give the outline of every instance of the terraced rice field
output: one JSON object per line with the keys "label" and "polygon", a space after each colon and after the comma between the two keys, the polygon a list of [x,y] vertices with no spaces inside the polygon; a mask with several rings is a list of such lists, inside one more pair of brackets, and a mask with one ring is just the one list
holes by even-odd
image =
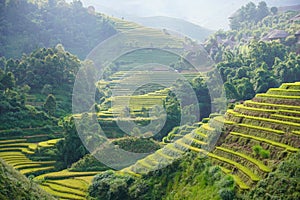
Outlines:
{"label": "terraced rice field", "polygon": [[40,183],[40,187],[52,195],[60,199],[72,199],[79,200],[86,199],[87,191],[88,193],[88,188],[91,183],[94,176],[95,175],[99,173],[100,172],[71,172],[67,170],[62,170],[64,171],[55,172],[44,174],[39,176],[34,179]]}
{"label": "terraced rice field", "polygon": [[[215,164],[220,165],[223,172],[233,177],[240,189],[248,189],[257,183],[261,179],[266,177],[268,173],[272,171],[277,164],[289,154],[300,150],[300,97],[300,82],[284,84],[278,89],[271,89],[265,94],[259,94],[252,100],[247,101],[242,105],[237,105],[234,110],[228,110],[224,117],[220,116],[210,119],[209,123],[199,123],[194,130],[182,135],[176,134],[165,140],[169,141],[173,139],[173,143],[167,144],[161,149],[139,161],[130,167],[123,169],[123,171],[133,174],[143,174],[167,165],[179,157],[188,150],[207,154]],[[206,152],[210,142],[209,138],[213,138],[216,133],[221,131],[223,128],[222,135],[224,141],[221,145],[216,147],[210,152]],[[268,156],[263,157],[255,154],[252,148],[257,145],[269,152]]]}
{"label": "terraced rice field", "polygon": [[[224,142],[221,146],[216,148],[210,156],[214,159],[216,163],[227,169],[227,173],[233,176],[241,189],[246,189],[252,186],[259,180],[265,177],[274,168],[274,164],[280,162],[287,154],[298,151],[300,147],[300,137],[292,133],[299,131],[300,127],[299,123],[300,117],[299,112],[300,106],[300,99],[296,98],[300,95],[300,83],[294,83],[292,84],[284,84],[279,88],[271,89],[265,94],[259,94],[252,100],[247,101],[242,105],[236,106],[234,110],[230,110],[226,113],[225,118],[217,117],[214,121],[226,121],[227,126],[230,131]],[[264,158],[254,155],[252,148],[256,145],[260,145],[266,150],[270,152],[270,157]],[[236,163],[240,163],[243,167],[236,165]]]}
{"label": "terraced rice field", "polygon": [[205,153],[204,147],[206,144],[204,141],[206,136],[205,132],[207,131],[202,127],[199,127],[199,124],[194,124],[192,127],[184,128],[189,130],[194,129],[188,133],[183,130],[181,130],[182,135],[177,133],[175,137],[172,137],[172,143],[167,144],[161,149],[152,154],[137,162],[133,165],[129,167],[122,170],[124,172],[135,174],[144,174],[154,170],[159,169],[168,165],[176,159],[181,157],[186,151],[191,150],[196,152],[200,152]]}
{"label": "terraced rice field", "polygon": [[[185,43],[184,39],[173,36],[164,31],[143,27],[137,24],[114,18],[110,18],[119,32],[126,34],[124,44],[118,46],[120,49],[124,48],[128,49],[128,46],[139,50],[129,52],[116,59],[114,62],[117,67],[117,72],[110,75],[108,79],[98,81],[98,87],[101,88],[109,87],[113,93],[112,98],[106,100],[106,105],[109,109],[99,112],[98,116],[100,120],[114,120],[114,115],[118,115],[122,113],[126,104],[130,111],[130,115],[140,114],[142,109],[151,109],[155,105],[161,105],[167,94],[168,90],[180,76],[183,79],[190,80],[200,75],[195,69],[186,69],[180,73],[174,72],[174,69],[170,70],[160,65],[170,66],[182,58],[176,53],[171,53],[174,51],[183,52],[183,48]],[[157,63],[157,66],[144,66],[148,63]],[[138,66],[143,66],[142,68],[134,68]],[[146,85],[148,81],[151,85]],[[172,73],[176,74],[175,78]]]}
{"label": "terraced rice field", "polygon": [[[55,161],[35,161],[30,159],[28,155],[33,155],[38,148],[48,148],[54,146],[56,142],[60,140],[60,139],[45,141],[38,143],[30,143],[25,139],[10,139],[6,140],[0,140],[0,158],[4,160],[8,164],[12,166],[23,174],[25,175],[38,174],[43,173],[54,170]],[[48,144],[43,146],[42,144]]]}
{"label": "terraced rice field", "polygon": [[130,22],[123,20],[117,18],[109,17],[110,20],[114,22],[114,27],[116,27],[116,29],[122,32],[125,31],[131,30],[136,28],[140,28],[143,27],[133,22]]}
{"label": "terraced rice field", "polygon": [[[125,106],[128,107],[132,116],[141,113],[143,109],[149,110],[157,106],[162,106],[165,99],[168,93],[174,85],[177,78],[179,78],[182,80],[191,80],[201,74],[193,72],[186,72],[181,74],[180,77],[176,77],[170,76],[170,72],[166,71],[120,71],[110,76],[111,81],[106,81],[102,80],[98,82],[98,87],[101,88],[109,87],[112,92],[112,98],[107,98],[106,103],[109,107],[107,110],[98,112],[98,116],[100,120],[114,120],[114,116],[118,116],[124,112]],[[145,80],[149,81],[151,84],[147,85],[144,84]],[[160,85],[160,83],[164,83],[164,86]],[[141,85],[138,89],[137,85]]]}
{"label": "terraced rice field", "polygon": [[40,148],[49,148],[54,146],[60,139],[55,139],[43,141],[36,143],[30,143],[25,139],[9,139],[5,140],[3,138],[0,142],[0,158],[4,160],[8,164],[21,173],[27,176],[31,175],[35,175],[42,174],[34,178],[40,185],[42,189],[54,196],[60,199],[86,199],[88,187],[91,183],[94,175],[95,175],[99,172],[70,172],[66,170],[57,172],[50,172],[55,170],[55,161],[35,161],[30,159],[28,155],[34,155],[36,150]]}

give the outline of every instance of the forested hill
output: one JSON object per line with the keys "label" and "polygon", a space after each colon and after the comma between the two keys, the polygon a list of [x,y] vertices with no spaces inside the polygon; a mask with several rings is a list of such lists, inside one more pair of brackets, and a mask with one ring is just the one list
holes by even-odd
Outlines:
{"label": "forested hill", "polygon": [[[0,0],[0,57],[4,56],[7,58],[17,58],[21,57],[23,53],[27,54],[39,47],[53,47],[60,43],[69,51],[82,59],[99,43],[105,39],[116,33],[116,31],[107,19],[99,14],[96,13],[83,7],[81,1],[75,1],[69,4],[62,0],[51,0],[49,3],[37,4],[30,3],[26,0]],[[38,3],[43,1],[34,1]]]}

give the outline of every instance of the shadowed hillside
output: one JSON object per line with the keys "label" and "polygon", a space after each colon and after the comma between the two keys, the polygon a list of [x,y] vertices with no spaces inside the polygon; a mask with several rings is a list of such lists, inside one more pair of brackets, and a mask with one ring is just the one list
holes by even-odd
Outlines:
{"label": "shadowed hillside", "polygon": [[4,200],[21,199],[26,199],[38,200],[42,199],[47,200],[54,200],[54,198],[49,195],[42,190],[35,184],[30,180],[29,180],[9,166],[0,159],[0,199]]}

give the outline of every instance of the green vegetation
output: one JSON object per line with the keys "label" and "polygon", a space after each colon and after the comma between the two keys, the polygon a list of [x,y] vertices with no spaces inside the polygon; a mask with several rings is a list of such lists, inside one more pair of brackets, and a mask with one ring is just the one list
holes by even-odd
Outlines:
{"label": "green vegetation", "polygon": [[[235,188],[233,179],[230,177],[224,176],[219,168],[211,165],[207,159],[193,154],[189,154],[182,159],[178,160],[167,167],[150,173],[142,178],[128,175],[124,175],[108,171],[95,177],[92,184],[89,189],[89,195],[94,198],[98,199],[120,199],[124,200],[129,199],[194,199],[201,196],[204,199],[232,199],[235,195]],[[193,172],[194,176],[189,175]]]}
{"label": "green vegetation", "polygon": [[[54,139],[50,140],[41,142],[39,142],[35,148],[40,147],[48,148],[51,147],[55,146],[55,144],[59,142],[61,139]],[[30,146],[29,147],[30,149]]]}
{"label": "green vegetation", "polygon": [[91,50],[103,40],[116,33],[116,31],[111,24],[110,20],[103,16],[95,13],[89,13],[87,8],[83,8],[81,1],[75,1],[69,5],[64,1],[52,0],[39,6],[35,4],[29,3],[30,1],[23,0],[19,1],[11,0],[9,1],[0,1],[1,13],[1,26],[10,28],[1,28],[1,38],[0,43],[2,44],[0,50],[0,55],[11,58],[21,57],[23,53],[29,53],[37,48],[57,46],[56,45],[61,42],[67,50],[83,59]]}
{"label": "green vegetation", "polygon": [[246,127],[246,128],[250,128],[261,131],[265,131],[275,133],[281,135],[285,134],[284,133],[284,131],[272,129],[271,128],[267,128],[258,126],[254,126],[249,124],[239,124],[239,126]]}
{"label": "green vegetation", "polygon": [[[48,132],[53,132],[52,127],[57,126],[57,119],[51,116],[55,116],[57,117],[71,110],[71,93],[70,89],[74,80],[75,76],[80,64],[77,58],[66,52],[58,46],[57,48],[49,49],[39,49],[27,56],[23,56],[21,60],[2,59],[2,66],[0,70],[0,74],[1,108],[1,115],[3,116],[0,120],[1,124],[0,129],[3,130],[3,136],[10,135],[22,135],[25,130],[23,129],[32,130],[44,127],[49,129]],[[56,98],[56,101],[53,95],[45,96],[47,95],[35,95],[45,89],[45,85],[51,87]],[[40,107],[40,102],[45,102],[44,107]],[[26,98],[31,95],[35,97],[30,99]],[[62,83],[67,83],[62,87]]]}
{"label": "green vegetation", "polygon": [[[225,124],[224,132],[225,129],[226,138],[222,140],[221,146],[216,148],[214,152],[218,157],[211,155],[213,157],[217,158],[216,164],[219,164],[229,170],[224,170],[225,173],[231,173],[236,177],[237,183],[241,180],[250,188],[249,185],[254,185],[251,181],[228,164],[234,165],[234,161],[238,161],[248,170],[260,177],[259,180],[268,175],[266,173],[273,171],[276,166],[274,163],[278,163],[287,156],[289,151],[295,153],[299,151],[299,137],[290,136],[290,132],[298,131],[299,127],[295,120],[299,120],[297,106],[298,100],[294,98],[292,101],[277,101],[276,104],[264,103],[259,102],[255,97],[253,100],[247,101],[242,105],[238,105],[232,110],[228,110],[225,116],[225,120],[236,122]],[[281,92],[277,94],[282,99],[288,99],[281,97],[287,94],[290,89],[294,92],[294,87],[299,83],[294,83],[285,88],[286,92],[281,91]],[[244,188],[244,184],[238,184],[240,188]],[[260,197],[266,197],[264,193],[260,193]],[[245,169],[239,169],[244,173]],[[270,91],[274,91],[277,89],[270,89]]]}
{"label": "green vegetation", "polygon": [[290,155],[286,160],[279,164],[279,165],[275,171],[268,174],[266,178],[258,182],[256,186],[250,190],[250,192],[245,194],[244,199],[256,199],[260,200],[268,198],[271,199],[300,199],[300,194],[298,189],[300,181],[299,176],[299,170],[300,152]]}
{"label": "green vegetation", "polygon": [[84,197],[68,193],[58,192],[60,191],[55,190],[48,186],[40,186],[43,190],[50,194],[51,194],[56,197],[58,198],[67,199],[82,200],[84,199]]}
{"label": "green vegetation", "polygon": [[273,109],[277,109],[280,110],[278,109],[286,110],[290,112],[296,111],[294,112],[300,111],[300,107],[299,106],[287,105],[278,104],[270,103],[257,102],[251,101],[245,101],[244,104],[245,105],[249,106],[247,107],[262,108],[271,109],[275,110]]}
{"label": "green vegetation", "polygon": [[21,169],[20,172],[21,173],[25,175],[34,174],[38,174],[45,173],[51,171],[52,171],[56,168],[53,166],[48,166],[50,167],[45,167],[31,168]]}
{"label": "green vegetation", "polygon": [[[42,154],[45,156],[50,155],[46,153],[42,153],[41,148],[38,144],[32,143],[28,143],[26,139],[16,139],[14,140],[1,140],[0,153],[0,157],[8,164],[12,166],[16,169],[20,171],[21,174],[28,175],[36,175],[47,172],[52,171],[55,169],[56,162],[52,160],[50,156],[47,160],[40,160],[42,159],[34,160],[34,159],[38,154]],[[58,141],[60,139],[54,139],[46,141],[39,142],[47,144],[48,142],[53,144],[54,141]],[[53,146],[47,146],[42,148],[54,147]]]}
{"label": "green vegetation", "polygon": [[264,159],[266,159],[270,157],[270,153],[269,151],[262,148],[261,146],[257,145],[258,146],[254,146],[252,147],[253,153],[255,156],[259,156],[258,155],[260,156]]}
{"label": "green vegetation", "polygon": [[[282,111],[276,109],[289,108],[285,114],[289,114],[296,119],[297,112],[293,111],[296,106],[283,105],[277,104],[267,112],[259,107],[256,110],[246,106],[255,101],[253,100],[244,104],[245,110],[250,110],[254,113],[244,112],[241,106],[237,106],[234,110],[230,110],[225,116],[225,120],[222,117],[218,116],[209,123],[202,123],[200,129],[195,126],[190,126],[190,133],[184,133],[188,126],[174,128],[164,140],[166,143],[174,139],[174,143],[168,144],[162,149],[147,157],[139,161],[134,165],[123,170],[123,171],[133,175],[135,177],[142,178],[141,180],[146,182],[152,179],[153,174],[158,174],[158,178],[164,178],[165,172],[160,174],[157,162],[165,163],[167,167],[163,169],[166,169],[174,164],[168,164],[173,163],[178,159],[178,155],[184,155],[183,158],[186,158],[185,150],[204,153],[203,149],[199,148],[194,145],[208,145],[205,141],[212,134],[219,130],[218,123],[224,121],[232,122],[231,120],[236,117],[254,120],[260,123],[248,124],[249,121],[241,121],[233,123],[226,123],[222,130],[229,133],[227,136],[213,152],[206,154],[212,159],[213,163],[221,166],[222,171],[232,177],[239,189],[248,190],[266,177],[277,166],[273,163],[278,163],[288,155],[287,151],[294,152],[299,152],[299,137],[291,137],[289,133],[290,131],[294,132],[300,128],[294,123],[283,121],[285,116]],[[283,118],[275,120],[268,119],[269,115],[262,115],[262,113],[272,115],[279,112],[282,114]],[[278,141],[274,141],[273,138],[267,139],[266,135],[271,133],[282,138]],[[239,198],[245,199],[249,192],[244,192]],[[192,142],[195,135],[195,140],[202,138],[200,142]],[[152,196],[156,195],[155,190],[151,188]],[[275,124],[272,127],[268,126],[269,121]],[[174,188],[181,184],[175,182]],[[261,117],[248,116],[254,114]],[[163,188],[169,188],[171,186],[164,186]],[[195,192],[189,193],[191,197]],[[282,129],[281,125],[287,126]],[[239,192],[236,194],[232,194],[240,196]],[[135,174],[142,174],[142,177]],[[125,188],[132,187],[127,185]],[[100,195],[108,194],[105,192]],[[190,198],[186,197],[179,196],[182,198]],[[234,129],[230,128],[234,125]],[[193,186],[189,185],[189,189]],[[210,191],[207,188],[206,192]],[[242,131],[240,133],[235,131]]]}
{"label": "green vegetation", "polygon": [[77,196],[85,197],[86,193],[77,189],[73,189],[69,187],[66,187],[62,185],[57,184],[52,182],[53,183],[45,183],[41,186],[46,187],[47,187],[53,190],[54,191],[67,191],[69,194]]}
{"label": "green vegetation", "polygon": [[97,171],[104,171],[109,169],[109,168],[99,161],[92,155],[90,154],[88,154],[86,155],[78,161],[72,164],[70,171],[79,172]]}
{"label": "green vegetation", "polygon": [[231,174],[228,176],[231,176],[239,187],[240,188],[244,190],[250,189],[249,188],[249,186],[244,183],[239,177],[240,176],[237,176],[229,173],[231,173],[231,170],[227,169],[223,167],[220,167],[221,170],[226,174]]}
{"label": "green vegetation", "polygon": [[54,114],[56,110],[56,102],[55,97],[51,94],[50,93],[47,97],[46,102],[45,100],[44,108],[47,113],[51,115],[55,115]]}
{"label": "green vegetation", "polygon": [[251,2],[239,9],[231,19],[230,24],[231,29],[236,30],[243,28],[243,26],[246,26],[247,29],[249,24],[251,23],[256,24],[264,18],[268,16],[270,13],[269,8],[268,8],[266,3],[264,2],[260,2],[257,7],[254,3]]}
{"label": "green vegetation", "polygon": [[75,181],[78,179],[64,179],[60,180],[48,181],[50,183],[54,183],[58,185],[67,186],[69,186],[71,188],[83,191],[86,191],[87,189],[87,184],[86,182],[82,180],[83,181]]}
{"label": "green vegetation", "polygon": [[[76,0],[68,5],[64,0],[34,1],[14,0],[6,1],[0,0],[0,25],[1,43],[0,57],[0,199],[18,199],[20,194],[29,199],[47,199],[44,193],[35,188],[35,181],[45,191],[60,199],[193,199],[285,199],[299,199],[297,170],[300,145],[300,81],[300,68],[299,43],[296,32],[300,27],[298,22],[290,19],[300,12],[277,12],[275,8],[269,9],[263,1],[257,5],[250,3],[240,9],[230,20],[232,30],[215,32],[204,44],[205,48],[216,63],[216,69],[205,73],[197,73],[189,62],[207,66],[203,59],[206,54],[195,42],[187,38],[179,38],[164,30],[156,30],[96,13],[92,7],[84,8],[81,2]],[[128,52],[103,68],[103,78],[92,83],[96,86],[95,102],[84,113],[71,114],[72,89],[76,75],[81,65],[89,61],[81,61],[94,46],[118,31],[123,33],[129,30],[139,30],[130,33],[122,48],[134,47],[139,48],[152,41],[161,44],[155,47]],[[145,157],[119,171],[113,171],[92,155],[105,152],[100,145],[104,140],[116,148],[135,153],[150,153]],[[225,116],[212,112],[224,99],[214,99],[220,92],[220,87],[208,88],[208,85],[215,85],[219,78],[223,78],[225,92],[229,101],[230,110],[220,110]],[[289,35],[284,38],[272,38],[271,29],[280,29]],[[125,131],[118,124],[131,121],[137,125]],[[160,66],[167,65],[182,78],[174,80],[173,71]],[[77,127],[84,128],[79,135],[86,138],[83,143],[77,132]],[[183,50],[182,58],[170,50]],[[189,86],[196,94],[196,102],[192,99]],[[85,145],[95,148],[94,154],[89,153]],[[152,68],[147,68],[146,63],[158,63]],[[80,102],[86,104],[84,91]],[[92,70],[85,70],[86,75],[96,73]],[[201,111],[198,117],[193,112],[197,109]],[[22,173],[16,173],[7,164]],[[94,125],[89,118],[99,122]],[[81,88],[87,91],[91,85]],[[136,88],[132,94],[128,88]],[[150,74],[152,83],[147,83]],[[146,41],[138,41],[143,36]],[[154,49],[158,47],[169,51]],[[137,70],[137,66],[146,66]]]}
{"label": "green vegetation", "polygon": [[[296,39],[291,42],[290,38],[295,37],[296,33],[300,27],[298,21],[291,21],[292,17],[296,16],[299,12],[293,11],[282,13],[273,13],[267,7],[266,2],[261,2],[256,6],[252,1],[238,10],[234,15],[230,17],[230,25],[233,30],[227,31],[219,31],[210,37],[205,46],[206,49],[217,63],[217,67],[220,72],[223,79],[227,98],[229,99],[242,100],[250,99],[254,97],[256,93],[265,93],[269,88],[278,87],[281,83],[299,81],[299,55],[295,53],[299,47]],[[284,31],[287,35],[280,38],[270,36],[276,34],[280,31]],[[293,93],[298,94],[292,91],[289,94]]]}
{"label": "green vegetation", "polygon": [[60,140],[56,145],[58,152],[56,156],[57,161],[59,162],[60,168],[70,167],[72,163],[76,162],[77,161],[85,155],[87,154],[87,151],[79,137],[75,126],[74,118],[72,116],[71,118],[65,119],[63,122],[64,136],[64,140]]}
{"label": "green vegetation", "polygon": [[125,138],[117,139],[113,141],[113,144],[118,145],[120,148],[130,152],[141,153],[146,153],[153,152],[159,149],[160,149],[160,145],[155,141],[151,139],[147,139],[130,137],[126,138],[125,136]]}
{"label": "green vegetation", "polygon": [[62,170],[62,171],[47,173],[48,174],[43,174],[39,176],[35,177],[36,182],[37,181],[50,180],[58,180],[70,178],[84,177],[88,176],[92,176],[97,174],[100,172],[73,172],[66,170]]}

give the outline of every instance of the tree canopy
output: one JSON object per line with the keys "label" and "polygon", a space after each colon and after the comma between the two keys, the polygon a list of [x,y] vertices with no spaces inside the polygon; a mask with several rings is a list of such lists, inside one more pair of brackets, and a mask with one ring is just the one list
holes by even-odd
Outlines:
{"label": "tree canopy", "polygon": [[0,56],[11,57],[16,58],[21,57],[23,53],[29,53],[39,47],[52,47],[59,43],[60,43],[69,51],[82,59],[97,45],[103,40],[116,33],[116,31],[106,18],[99,14],[89,13],[87,8],[83,7],[81,2],[77,0],[69,4],[68,4],[63,0],[51,0],[48,4],[37,1],[35,5],[26,0],[8,0],[10,1],[1,0],[0,5]]}

